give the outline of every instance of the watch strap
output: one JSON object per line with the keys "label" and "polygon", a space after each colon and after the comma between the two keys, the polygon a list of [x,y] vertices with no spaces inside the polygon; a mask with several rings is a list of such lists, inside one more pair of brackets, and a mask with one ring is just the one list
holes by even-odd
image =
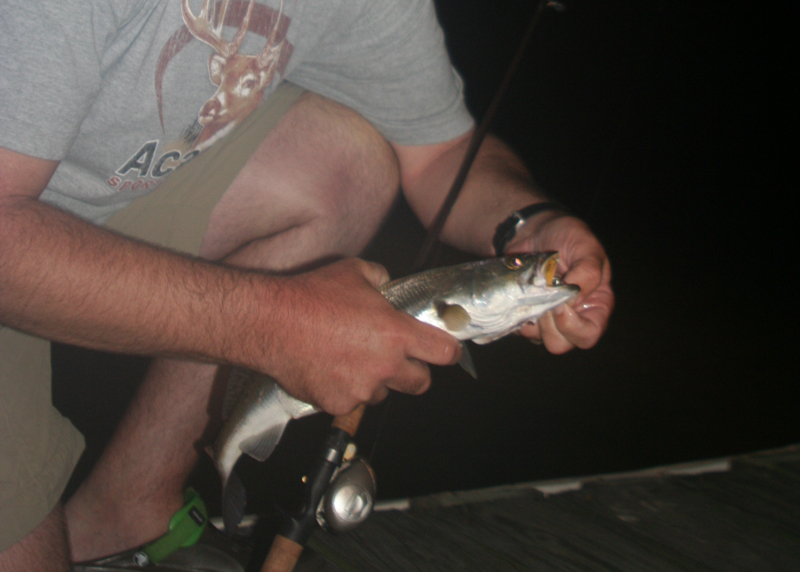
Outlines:
{"label": "watch strap", "polygon": [[567,211],[565,207],[559,203],[546,201],[532,204],[519,210],[512,212],[511,215],[498,225],[495,232],[492,243],[497,256],[502,256],[508,243],[515,237],[520,226],[528,219],[542,212],[550,210]]}

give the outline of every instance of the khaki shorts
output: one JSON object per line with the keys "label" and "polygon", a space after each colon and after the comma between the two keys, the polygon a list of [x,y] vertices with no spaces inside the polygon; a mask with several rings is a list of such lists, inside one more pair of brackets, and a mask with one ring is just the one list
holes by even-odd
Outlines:
{"label": "khaki shorts", "polygon": [[[52,405],[51,390],[50,345],[48,341],[26,335],[6,327],[0,327],[0,551],[5,550],[39,525],[58,502],[84,447],[83,437]],[[173,173],[154,192],[139,199],[111,217],[106,226],[130,236],[193,255],[198,253],[212,210],[224,192],[266,135],[303,92],[301,88],[285,83],[223,141],[208,149]]]}

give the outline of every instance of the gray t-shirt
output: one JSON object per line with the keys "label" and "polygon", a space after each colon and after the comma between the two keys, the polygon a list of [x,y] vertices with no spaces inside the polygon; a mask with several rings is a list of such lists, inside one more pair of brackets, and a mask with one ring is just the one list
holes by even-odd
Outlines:
{"label": "gray t-shirt", "polygon": [[[446,141],[466,132],[473,124],[464,106],[461,80],[450,64],[431,0],[270,0],[249,5],[248,0],[231,0],[220,28],[203,13],[201,0],[189,0],[185,7],[177,0],[2,0],[0,14],[0,146],[37,157],[62,161],[41,199],[98,224],[134,199],[154,189],[167,174],[224,135],[285,79],[354,108],[393,142],[412,145]],[[236,38],[247,19],[247,31],[240,44]],[[217,19],[221,18],[222,2],[217,2]]]}

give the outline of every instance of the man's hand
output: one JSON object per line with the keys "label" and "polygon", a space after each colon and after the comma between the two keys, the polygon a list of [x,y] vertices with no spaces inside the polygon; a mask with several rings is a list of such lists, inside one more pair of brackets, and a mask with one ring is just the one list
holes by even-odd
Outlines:
{"label": "man's hand", "polygon": [[[563,353],[575,347],[588,348],[596,344],[606,328],[614,303],[614,297],[610,285],[610,266],[603,247],[583,222],[578,219],[545,211],[529,219],[505,249],[506,253],[540,251],[557,251],[560,255],[560,270],[565,281],[582,287],[577,298],[540,318],[538,324],[522,327],[520,333],[534,341],[541,340],[552,353]],[[494,137],[486,136],[460,195],[449,216],[442,232],[442,240],[460,249],[484,256],[492,256],[492,240],[497,224],[512,212],[542,197],[537,191],[526,168],[510,148]],[[431,224],[461,163],[472,134],[468,133],[451,141],[427,146],[394,146],[401,165],[402,186],[409,203],[426,226]]]}
{"label": "man's hand", "polygon": [[386,270],[379,265],[349,258],[314,271],[282,279],[274,298],[264,306],[269,322],[282,325],[280,330],[272,332],[265,341],[266,362],[272,364],[270,372],[289,393],[334,415],[346,414],[361,403],[381,401],[390,389],[411,394],[423,393],[430,386],[430,373],[427,364],[448,365],[456,363],[460,356],[460,343],[447,333],[418,321],[409,315],[394,309],[376,289],[389,279]]}
{"label": "man's hand", "polygon": [[506,252],[555,251],[559,252],[559,271],[564,282],[580,286],[581,292],[576,298],[541,317],[536,324],[523,326],[519,332],[533,341],[541,341],[551,353],[560,354],[577,347],[584,349],[594,346],[606,329],[614,304],[614,295],[610,285],[611,275],[610,263],[602,246],[585,223],[576,218],[552,213],[543,213],[530,219],[507,246]]}

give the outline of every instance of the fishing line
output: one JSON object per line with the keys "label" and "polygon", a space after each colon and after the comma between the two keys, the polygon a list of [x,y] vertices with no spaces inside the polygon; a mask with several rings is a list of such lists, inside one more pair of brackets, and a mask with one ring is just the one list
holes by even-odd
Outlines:
{"label": "fishing line", "polygon": [[488,132],[489,126],[493,120],[499,108],[500,103],[506,92],[514,75],[518,69],[529,42],[545,8],[551,7],[558,11],[563,11],[564,7],[560,2],[542,0],[537,7],[523,38],[501,84],[495,93],[490,105],[479,126],[474,132],[459,170],[445,199],[433,223],[429,229],[427,236],[412,270],[412,273],[422,270],[426,265],[432,247],[439,237],[445,222],[462,189],[468,173],[476,157],[482,142]]}
{"label": "fishing line", "polygon": [[[469,171],[474,162],[480,147],[497,112],[501,101],[507,91],[512,79],[520,65],[529,43],[545,9],[550,8],[560,12],[564,10],[564,3],[550,0],[541,0],[538,5],[504,77],[479,125],[473,133],[458,172],[427,234],[426,239],[414,264],[411,273],[419,272],[428,264],[431,251],[433,246],[437,242],[447,218],[462,189]],[[384,402],[380,420],[368,459],[371,462],[383,431],[389,407],[389,396]]]}

